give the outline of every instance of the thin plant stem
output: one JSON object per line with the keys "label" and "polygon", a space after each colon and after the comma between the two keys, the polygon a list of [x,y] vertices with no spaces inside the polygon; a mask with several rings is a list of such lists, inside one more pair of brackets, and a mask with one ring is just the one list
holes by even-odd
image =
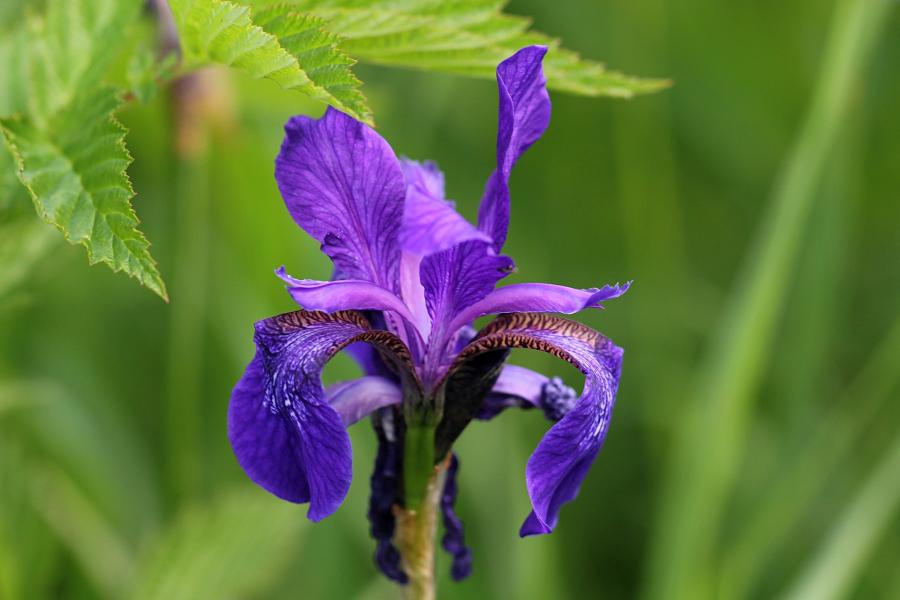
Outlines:
{"label": "thin plant stem", "polygon": [[891,3],[881,0],[837,0],[817,85],[800,133],[788,157],[772,195],[770,211],[708,355],[699,379],[696,399],[685,415],[661,499],[658,532],[652,546],[645,598],[701,598],[713,595],[711,569],[720,516],[735,476],[755,391],[761,379],[786,298],[786,290],[797,259],[799,245],[825,164],[858,89],[858,84],[880,32]]}
{"label": "thin plant stem", "polygon": [[446,468],[442,462],[428,481],[422,500],[417,509],[397,508],[395,514],[397,520],[395,542],[401,554],[403,567],[409,579],[408,583],[404,588],[404,600],[434,600],[436,596],[435,573],[435,545],[437,525],[440,514],[440,502],[446,476]]}
{"label": "thin plant stem", "polygon": [[178,498],[187,499],[198,492],[201,472],[198,438],[202,429],[201,421],[203,340],[210,230],[209,225],[209,124],[203,110],[207,101],[203,96],[212,92],[206,80],[215,75],[207,70],[189,75],[176,82],[173,95],[176,124],[176,153],[178,160],[175,170],[174,272],[172,278],[172,305],[170,311],[167,391],[166,396],[167,468],[170,488]]}

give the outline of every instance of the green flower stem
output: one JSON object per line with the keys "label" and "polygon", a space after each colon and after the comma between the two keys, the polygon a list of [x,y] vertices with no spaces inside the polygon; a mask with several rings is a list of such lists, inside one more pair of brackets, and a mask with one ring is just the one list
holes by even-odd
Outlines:
{"label": "green flower stem", "polygon": [[427,488],[434,473],[434,442],[435,426],[409,426],[406,431],[404,443],[404,488],[405,507],[415,510],[424,500]]}
{"label": "green flower stem", "polygon": [[420,501],[417,505],[408,504],[407,508],[395,508],[396,524],[395,543],[400,551],[404,570],[410,579],[404,590],[404,600],[434,600],[436,595],[434,568],[436,530],[440,511],[440,500],[446,476],[446,460],[439,465],[431,467],[431,475],[422,489]]}

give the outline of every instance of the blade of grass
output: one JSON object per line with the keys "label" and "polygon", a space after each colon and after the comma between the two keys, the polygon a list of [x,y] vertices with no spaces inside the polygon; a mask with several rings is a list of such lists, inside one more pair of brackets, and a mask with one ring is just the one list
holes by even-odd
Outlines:
{"label": "blade of grass", "polygon": [[789,588],[784,597],[793,600],[827,600],[845,597],[863,568],[866,560],[880,538],[888,529],[887,525],[900,506],[900,435],[898,435],[861,489],[832,529],[824,544],[811,560],[806,568]]}
{"label": "blade of grass", "polygon": [[679,434],[660,502],[658,529],[651,550],[645,598],[696,598],[711,595],[709,571],[720,515],[735,474],[737,460],[745,435],[752,398],[761,376],[785,298],[785,289],[796,260],[798,246],[824,165],[860,83],[856,79],[863,72],[890,5],[880,0],[837,0],[818,82],[802,129],[788,157],[772,195],[770,211],[702,369],[697,394]]}
{"label": "blade of grass", "polygon": [[791,299],[785,310],[784,324],[782,328],[780,352],[785,359],[773,369],[776,373],[771,384],[773,389],[779,390],[778,419],[786,423],[786,439],[795,439],[792,433],[807,430],[808,425],[821,417],[823,400],[832,401],[835,371],[832,365],[841,346],[837,341],[842,332],[835,324],[841,319],[851,300],[840,288],[847,270],[847,257],[853,220],[851,207],[855,199],[862,197],[860,186],[864,148],[862,141],[860,118],[850,118],[843,126],[845,132],[837,143],[823,181],[822,193],[810,221],[792,285]]}
{"label": "blade of grass", "polygon": [[891,397],[891,393],[900,383],[900,371],[896,368],[900,360],[900,316],[899,314],[885,337],[854,382],[835,402],[835,408],[817,427],[811,438],[792,462],[786,465],[780,477],[770,488],[730,545],[731,549],[722,566],[722,579],[728,589],[739,591],[747,589],[755,576],[764,565],[768,551],[791,533],[791,524],[798,520],[835,469],[850,455],[867,432],[869,424],[876,418]]}

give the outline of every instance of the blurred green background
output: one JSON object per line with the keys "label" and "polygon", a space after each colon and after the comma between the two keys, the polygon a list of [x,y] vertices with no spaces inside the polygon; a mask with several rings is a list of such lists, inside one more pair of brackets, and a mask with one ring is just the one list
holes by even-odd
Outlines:
{"label": "blurred green background", "polygon": [[[547,281],[585,287],[634,279],[633,290],[601,311],[578,316],[627,350],[611,433],[576,502],[567,506],[553,535],[519,540],[516,530],[528,511],[523,468],[547,424],[537,413],[512,413],[468,429],[458,444],[461,466],[458,508],[476,561],[472,578],[454,585],[445,556],[439,562],[441,598],[900,598],[900,141],[900,10],[879,9],[868,23],[856,1],[736,2],[640,0],[513,0],[508,11],[534,17],[537,27],[563,38],[568,46],[626,72],[674,79],[671,90],[629,101],[553,95],[552,127],[518,164],[512,180],[513,217],[507,250],[520,269],[509,281]],[[233,458],[224,431],[229,392],[253,353],[252,322],[295,307],[271,271],[282,263],[297,277],[328,278],[330,263],[288,216],[272,177],[285,119],[296,113],[319,114],[323,106],[228,71],[205,75],[205,116],[177,125],[170,93],[125,111],[137,209],[171,291],[169,305],[125,277],[87,266],[83,250],[66,245],[37,218],[0,242],[0,598],[394,598],[397,591],[374,569],[365,515],[375,438],[367,421],[353,427],[355,481],[339,513],[317,525],[305,520],[305,508],[278,502],[248,482]],[[365,67],[360,69],[380,130],[400,155],[437,161],[447,176],[448,194],[471,219],[494,160],[497,93],[492,81]],[[551,358],[523,351],[513,359],[580,385],[578,374]],[[355,375],[353,363],[341,356],[325,371],[328,382]],[[178,131],[196,137],[192,151],[175,152]]]}

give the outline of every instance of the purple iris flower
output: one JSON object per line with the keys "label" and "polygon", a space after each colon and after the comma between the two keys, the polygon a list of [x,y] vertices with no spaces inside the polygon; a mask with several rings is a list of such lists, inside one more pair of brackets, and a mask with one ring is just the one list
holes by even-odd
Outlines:
{"label": "purple iris flower", "polygon": [[[539,408],[553,424],[528,461],[525,480],[533,509],[520,529],[521,536],[548,533],[555,527],[561,506],[574,498],[606,435],[620,375],[622,350],[602,334],[552,313],[572,314],[623,294],[629,285],[579,289],[544,283],[496,284],[514,269],[513,261],[501,253],[508,229],[510,208],[509,177],[516,160],[545,132],[552,112],[541,64],[547,48],[531,45],[498,65],[499,113],[496,168],[486,184],[476,227],[465,220],[444,197],[444,177],[434,163],[398,159],[386,141],[371,128],[331,108],[318,120],[300,115],[289,120],[274,174],[290,214],[334,262],[332,281],[293,279],[280,268],[277,273],[302,309],[257,322],[255,329],[256,354],[233,391],[229,412],[229,436],[239,463],[254,482],[284,500],[310,504],[308,517],[315,522],[335,512],[347,494],[352,474],[348,426],[371,414],[379,443],[369,511],[378,565],[391,579],[406,580],[392,538],[395,526],[392,506],[404,504],[404,446],[413,431],[430,430],[424,453],[433,464],[446,464],[447,476],[441,500],[445,530],[443,545],[454,557],[453,576],[462,579],[471,569],[471,555],[464,542],[462,523],[454,511],[459,463],[451,445],[472,419],[489,419],[508,407]],[[571,363],[586,375],[580,396],[557,379],[505,363],[511,348],[540,349]],[[361,364],[364,376],[323,389],[320,375],[324,364],[343,349]],[[500,314],[477,334],[471,326],[475,318]]]}

